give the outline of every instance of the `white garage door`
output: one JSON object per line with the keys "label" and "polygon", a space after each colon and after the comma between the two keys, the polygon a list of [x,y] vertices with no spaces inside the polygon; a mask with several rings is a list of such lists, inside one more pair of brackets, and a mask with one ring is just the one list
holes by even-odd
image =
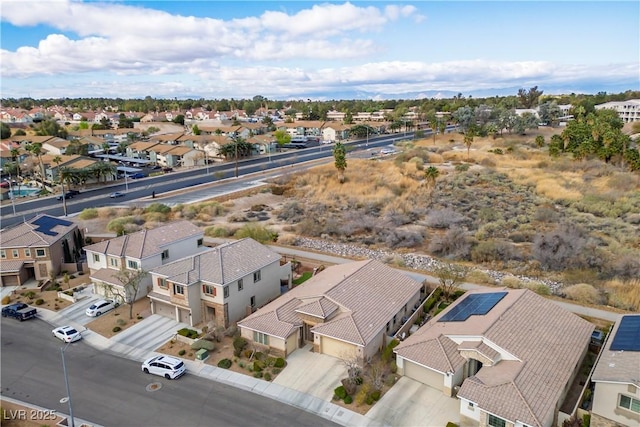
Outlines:
{"label": "white garage door", "polygon": [[321,337],[321,353],[329,355],[341,359],[348,358],[352,357],[355,353],[355,349],[353,345],[329,338],[325,337]]}
{"label": "white garage door", "polygon": [[155,314],[157,314],[174,319],[175,319],[176,315],[175,314],[175,308],[169,304],[162,303],[155,301],[154,302]]}
{"label": "white garage door", "polygon": [[444,388],[444,375],[437,372],[404,359],[404,375],[415,380],[440,390]]}

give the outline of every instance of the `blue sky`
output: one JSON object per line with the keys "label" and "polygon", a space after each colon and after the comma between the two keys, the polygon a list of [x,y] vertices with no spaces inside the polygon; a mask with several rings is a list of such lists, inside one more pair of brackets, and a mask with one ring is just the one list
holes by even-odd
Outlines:
{"label": "blue sky", "polygon": [[222,1],[133,1],[3,0],[1,15],[0,89],[2,97],[75,97],[250,98],[258,94],[271,99],[370,99],[448,97],[456,94],[486,96],[515,94],[518,88],[537,86],[548,94],[614,92],[640,89],[640,2],[516,1],[507,2],[461,1],[374,2]]}

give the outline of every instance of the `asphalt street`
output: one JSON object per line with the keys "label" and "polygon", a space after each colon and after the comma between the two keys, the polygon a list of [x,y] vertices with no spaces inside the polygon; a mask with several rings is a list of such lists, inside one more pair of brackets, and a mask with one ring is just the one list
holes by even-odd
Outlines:
{"label": "asphalt street", "polygon": [[[337,426],[325,419],[296,408],[259,395],[188,374],[175,381],[143,374],[139,363],[96,350],[81,341],[68,345],[65,354],[74,416],[106,426]],[[66,394],[61,355],[62,343],[51,336],[51,326],[37,318],[23,323],[3,317],[1,343],[2,356],[1,369],[2,395],[68,414],[68,404],[59,402]],[[146,389],[152,383],[158,383],[161,387],[153,392]]]}

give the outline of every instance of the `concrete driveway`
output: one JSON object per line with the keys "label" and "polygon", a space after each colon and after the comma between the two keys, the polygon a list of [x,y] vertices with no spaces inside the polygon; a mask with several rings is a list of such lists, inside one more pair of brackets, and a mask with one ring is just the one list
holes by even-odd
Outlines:
{"label": "concrete driveway", "polygon": [[460,404],[458,399],[445,396],[442,392],[406,377],[401,377],[398,381],[366,414],[368,418],[381,425],[399,427],[403,426],[410,427],[422,426],[427,427],[435,426],[444,427],[449,421],[459,424],[460,418]]}
{"label": "concrete driveway", "polygon": [[282,386],[312,395],[330,402],[334,394],[334,389],[341,385],[340,379],[347,377],[347,371],[346,367],[341,360],[334,357],[312,352],[310,344],[295,351],[287,357],[287,365],[273,382]]}
{"label": "concrete driveway", "polygon": [[[74,323],[84,326],[95,319],[95,317],[86,316],[85,310],[95,301],[102,298],[101,296],[92,293],[91,296],[84,298],[61,310],[57,313],[60,319],[64,319],[68,323]],[[62,320],[58,321],[62,323]]]}

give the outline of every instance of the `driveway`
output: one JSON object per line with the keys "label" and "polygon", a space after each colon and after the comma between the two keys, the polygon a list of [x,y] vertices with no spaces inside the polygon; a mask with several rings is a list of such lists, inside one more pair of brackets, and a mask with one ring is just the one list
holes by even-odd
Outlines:
{"label": "driveway", "polygon": [[409,427],[422,426],[445,426],[449,421],[459,424],[460,418],[460,400],[446,396],[440,391],[416,381],[405,377],[400,377],[399,381],[367,412],[367,417],[382,425],[398,427],[403,426]]}
{"label": "driveway", "polygon": [[341,360],[334,357],[311,352],[312,345],[308,345],[295,351],[286,359],[287,365],[273,382],[282,386],[315,396],[329,402],[331,401],[334,394],[334,389],[341,385],[340,379],[347,377],[347,369]]}
{"label": "driveway", "polygon": [[64,321],[60,320],[63,324],[64,322],[68,323],[71,322],[84,326],[95,319],[94,317],[87,316],[85,312],[88,307],[95,301],[102,298],[100,295],[91,294],[91,296],[84,298],[61,310],[57,313],[60,319],[65,319]]}

